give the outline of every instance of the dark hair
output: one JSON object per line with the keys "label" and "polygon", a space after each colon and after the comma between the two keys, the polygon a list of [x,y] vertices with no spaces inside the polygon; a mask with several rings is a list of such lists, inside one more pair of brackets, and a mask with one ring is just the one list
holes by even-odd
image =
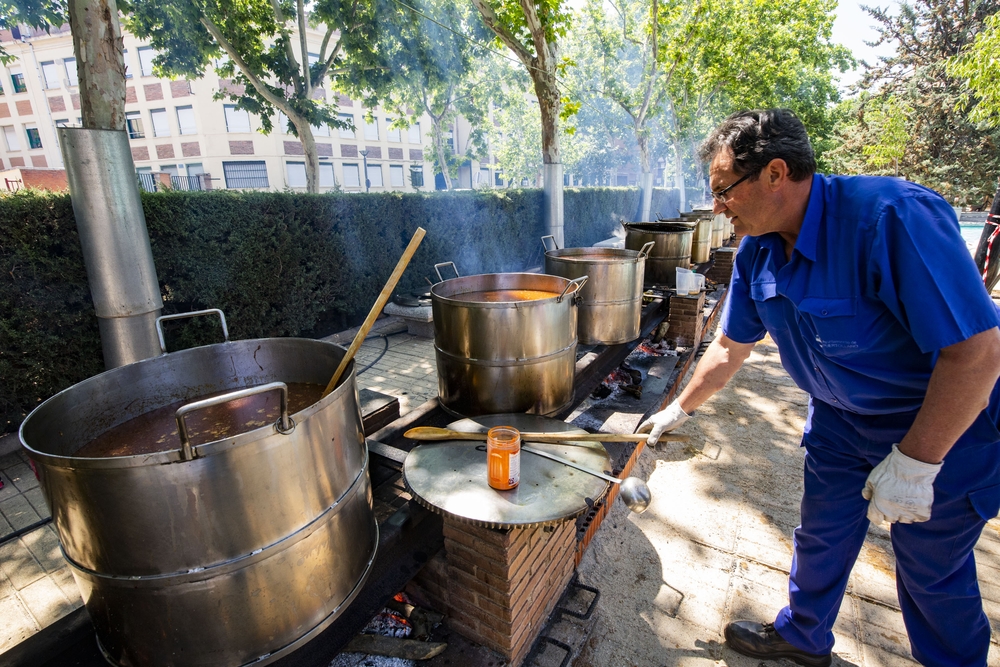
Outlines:
{"label": "dark hair", "polygon": [[699,154],[704,163],[711,161],[719,151],[728,148],[732,150],[734,157],[734,171],[739,175],[754,173],[750,180],[755,180],[763,169],[774,159],[783,159],[788,166],[790,180],[801,181],[813,175],[816,171],[815,157],[805,127],[796,115],[788,109],[764,109],[737,112],[726,118],[706,139],[700,147]]}

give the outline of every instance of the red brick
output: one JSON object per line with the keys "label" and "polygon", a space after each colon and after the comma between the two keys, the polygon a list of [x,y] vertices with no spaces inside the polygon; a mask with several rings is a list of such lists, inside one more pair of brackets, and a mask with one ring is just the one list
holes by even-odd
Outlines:
{"label": "red brick", "polygon": [[11,116],[9,107],[7,103],[0,103],[0,118],[7,118]]}
{"label": "red brick", "polygon": [[67,108],[65,102],[65,98],[61,95],[56,96],[48,97],[48,106],[52,112],[59,112],[66,111]]}
{"label": "red brick", "polygon": [[423,161],[423,149],[409,149],[409,159],[412,161]]}
{"label": "red brick", "polygon": [[131,147],[132,156],[134,161],[150,160],[148,147],[142,146],[138,147]]}
{"label": "red brick", "polygon": [[190,84],[188,80],[173,80],[175,81],[170,81],[169,86],[172,98],[179,98],[191,95]]}
{"label": "red brick", "polygon": [[323,157],[333,157],[333,148],[332,144],[321,143],[317,143],[316,146],[317,155]]}
{"label": "red brick", "polygon": [[125,103],[128,104],[138,103],[137,94],[136,90],[134,86],[126,86],[126,94]]}
{"label": "red brick", "polygon": [[382,157],[381,147],[375,146],[366,146],[366,150],[368,154],[367,157],[374,159],[381,159]]}
{"label": "red brick", "polygon": [[229,141],[230,155],[254,155],[254,148],[253,141]]}
{"label": "red brick", "polygon": [[200,146],[198,142],[182,142],[181,145],[182,157],[189,157],[200,156]]}
{"label": "red brick", "polygon": [[358,149],[357,145],[345,144],[340,144],[341,157],[358,158]]}
{"label": "red brick", "polygon": [[173,144],[160,144],[155,147],[158,160],[159,159],[166,159],[175,157],[175,152]]}
{"label": "red brick", "polygon": [[143,87],[144,99],[147,101],[155,101],[164,99],[163,90],[160,83],[152,83],[150,84],[144,84]]}
{"label": "red brick", "polygon": [[351,98],[343,94],[339,94],[337,102],[338,106],[343,107],[353,107],[353,102]]}
{"label": "red brick", "polygon": [[70,98],[71,96],[71,105],[74,110],[80,110],[81,106],[80,105],[80,95],[77,93],[71,93]]}
{"label": "red brick", "polygon": [[[32,169],[29,168],[25,169],[20,169],[19,178],[25,188],[43,189],[53,191],[64,191],[68,190],[68,183],[65,170],[59,169],[38,168]],[[44,156],[33,156],[32,161],[36,167],[40,167],[39,158],[44,163]]]}
{"label": "red brick", "polygon": [[283,141],[284,154],[299,156],[304,155],[304,151],[300,142],[296,141]]}
{"label": "red brick", "polygon": [[390,147],[388,150],[388,158],[391,160],[403,160],[403,149]]}
{"label": "red brick", "polygon": [[33,109],[30,100],[20,100],[15,103],[18,115],[23,116],[33,115]]}
{"label": "red brick", "polygon": [[11,157],[10,159],[12,167],[24,167],[25,163],[24,158],[20,157]]}
{"label": "red brick", "polygon": [[45,155],[37,155],[30,157],[34,168],[47,168],[47,161]]}

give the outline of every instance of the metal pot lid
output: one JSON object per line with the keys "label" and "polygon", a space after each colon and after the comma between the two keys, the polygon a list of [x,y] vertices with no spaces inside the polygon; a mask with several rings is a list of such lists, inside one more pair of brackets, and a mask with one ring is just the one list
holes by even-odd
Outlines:
{"label": "metal pot lid", "polygon": [[[487,480],[485,442],[445,441],[439,443],[418,445],[410,452],[404,462],[403,478],[408,490],[420,504],[437,513],[480,526],[491,528],[523,527],[559,523],[580,515],[607,493],[609,482],[521,450],[520,484],[512,490],[498,491],[489,486]],[[463,419],[448,425],[450,429],[467,432],[484,432],[495,425],[508,425],[523,431],[586,433],[562,421],[531,414],[482,415],[474,419]],[[602,443],[547,444],[531,443],[534,447],[571,460],[596,471],[607,472],[611,468],[609,456]]]}

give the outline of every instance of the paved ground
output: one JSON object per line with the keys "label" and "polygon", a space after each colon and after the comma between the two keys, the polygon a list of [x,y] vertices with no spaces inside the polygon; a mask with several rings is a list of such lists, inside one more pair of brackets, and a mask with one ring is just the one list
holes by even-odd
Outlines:
{"label": "paved ground", "polygon": [[[742,618],[770,621],[787,600],[787,575],[791,557],[791,535],[798,521],[803,453],[798,443],[806,414],[807,396],[795,387],[780,365],[777,350],[769,340],[762,342],[728,387],[704,405],[697,416],[678,431],[693,436],[689,445],[669,443],[657,451],[644,451],[636,474],[648,478],[654,501],[644,515],[631,514],[618,502],[589,548],[580,567],[580,580],[602,590],[594,630],[575,665],[660,665],[756,667],[761,661],[740,657],[721,643],[724,624]],[[914,664],[896,598],[892,552],[886,529],[872,528],[852,578],[835,630],[835,665],[889,666]],[[1000,620],[1000,521],[989,523],[976,553],[988,616],[996,629]],[[995,631],[988,664],[1000,666],[1000,652]]]}
{"label": "paved ground", "polygon": [[[580,569],[581,582],[597,586],[602,594],[593,631],[575,665],[581,667],[612,665],[722,665],[756,667],[760,661],[741,658],[723,646],[721,633],[725,623],[738,618],[770,619],[785,602],[792,529],[798,524],[797,504],[801,488],[802,453],[798,445],[806,409],[806,396],[794,386],[780,365],[775,347],[764,341],[727,389],[709,401],[681,431],[692,436],[691,444],[643,452],[636,474],[648,478],[655,501],[644,515],[632,515],[618,502],[589,548]],[[913,664],[895,596],[892,554],[886,531],[873,527],[851,582],[836,630],[838,664],[868,667]],[[0,546],[0,653],[81,603],[50,526]],[[399,397],[404,413],[437,394],[432,341],[397,332],[400,326],[384,328],[385,336],[368,339],[357,356],[360,369],[378,359],[387,339],[389,348],[373,366],[359,375],[359,385]],[[47,514],[24,456],[17,453],[0,457],[0,475],[7,484],[0,494],[0,537]],[[981,581],[991,622],[1000,624],[1000,521],[992,521],[977,549]],[[1000,653],[995,635],[989,665],[1000,667]]]}

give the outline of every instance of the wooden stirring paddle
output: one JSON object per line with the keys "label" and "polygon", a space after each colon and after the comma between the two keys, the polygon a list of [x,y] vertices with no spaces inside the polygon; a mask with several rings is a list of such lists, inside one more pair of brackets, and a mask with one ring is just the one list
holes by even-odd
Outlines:
{"label": "wooden stirring paddle", "polygon": [[[635,442],[644,441],[648,438],[648,434],[625,434],[554,432],[541,433],[535,432],[521,432],[521,442],[555,443],[567,441],[600,442]],[[459,440],[485,441],[488,433],[462,432],[444,428],[430,427],[415,427],[405,432],[404,437],[418,441]],[[665,441],[686,442],[690,440],[690,436],[666,433],[660,436],[659,441]]]}
{"label": "wooden stirring paddle", "polygon": [[426,233],[423,228],[418,227],[412,238],[383,289],[351,344],[321,396],[324,398],[334,389],[350,362],[354,357],[367,336],[375,321],[381,313],[402,275],[409,262],[415,253]]}

